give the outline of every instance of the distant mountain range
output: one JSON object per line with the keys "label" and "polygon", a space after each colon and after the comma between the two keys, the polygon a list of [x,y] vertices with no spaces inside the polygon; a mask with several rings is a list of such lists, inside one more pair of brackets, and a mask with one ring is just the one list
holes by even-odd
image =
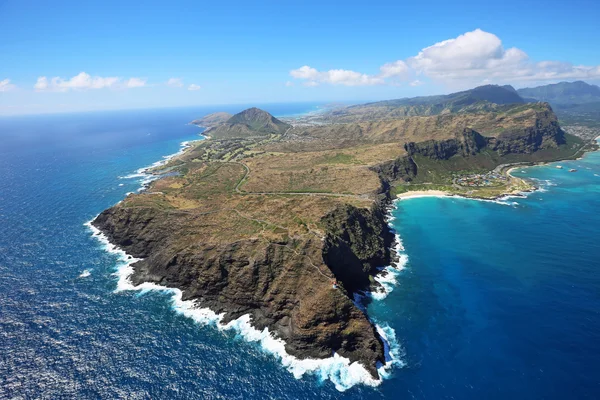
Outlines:
{"label": "distant mountain range", "polygon": [[468,90],[446,95],[426,96],[383,101],[357,105],[331,111],[328,117],[337,122],[354,122],[364,120],[372,120],[391,119],[415,116],[443,115],[456,113],[497,111],[507,104],[521,104],[526,102],[512,86],[485,85]]}
{"label": "distant mountain range", "polygon": [[574,82],[563,82],[531,88],[525,88],[517,90],[518,94],[525,99],[548,102],[552,105],[560,106],[578,104],[583,104],[596,102],[600,102],[600,87],[580,81]]}
{"label": "distant mountain range", "polygon": [[432,106],[448,108],[455,106],[465,106],[484,101],[499,104],[524,103],[525,102],[513,87],[509,85],[502,86],[494,85],[484,85],[468,90],[445,95],[425,96],[410,98],[406,98],[365,104],[365,106],[371,105],[408,106]]}
{"label": "distant mountain range", "polygon": [[542,101],[550,103],[562,123],[566,125],[582,125],[590,127],[600,127],[600,87],[581,81],[574,82],[563,82],[531,88],[519,89],[518,93],[523,97],[529,101]]}
{"label": "distant mountain range", "polygon": [[333,110],[326,114],[326,118],[336,122],[351,122],[372,120],[391,119],[414,116],[424,116],[479,112],[502,111],[517,104],[536,102],[547,102],[555,108],[563,109],[584,104],[588,107],[597,103],[600,110],[600,87],[580,81],[575,82],[564,82],[532,88],[527,88],[516,90],[511,85],[486,85],[467,90],[446,95],[425,96],[382,101],[363,104]]}

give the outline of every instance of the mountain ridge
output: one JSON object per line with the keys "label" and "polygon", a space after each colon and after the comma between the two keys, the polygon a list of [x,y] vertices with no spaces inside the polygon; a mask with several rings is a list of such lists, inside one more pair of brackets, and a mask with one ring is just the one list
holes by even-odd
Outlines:
{"label": "mountain ridge", "polygon": [[426,116],[443,114],[473,112],[496,111],[499,107],[514,104],[522,104],[526,102],[511,85],[485,85],[471,89],[446,95],[424,96],[381,101],[355,105],[340,109],[334,110],[326,114],[326,118],[339,122],[350,122],[364,120],[389,119],[417,116]]}
{"label": "mountain ridge", "polygon": [[517,91],[521,96],[539,101],[545,101],[555,105],[567,105],[582,104],[596,102],[600,102],[600,87],[581,81],[575,81],[573,82],[562,82],[529,88],[518,89]]}

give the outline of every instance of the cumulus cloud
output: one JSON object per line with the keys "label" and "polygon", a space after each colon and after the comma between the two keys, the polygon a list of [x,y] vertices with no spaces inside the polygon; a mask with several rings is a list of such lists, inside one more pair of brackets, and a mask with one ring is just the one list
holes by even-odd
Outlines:
{"label": "cumulus cloud", "polygon": [[142,87],[146,86],[146,81],[145,79],[137,78],[130,78],[125,82],[125,86],[128,88],[133,88]]}
{"label": "cumulus cloud", "polygon": [[576,66],[568,62],[552,61],[544,61],[538,62],[532,61],[524,51],[514,47],[505,49],[500,38],[491,33],[477,29],[454,38],[437,43],[420,51],[417,55],[408,59],[406,63],[418,73],[433,79],[448,82],[456,81],[491,82],[541,81],[548,80],[573,79],[592,79],[600,77],[600,66]]}
{"label": "cumulus cloud", "polygon": [[192,91],[196,91],[201,89],[201,86],[200,86],[196,84],[190,84],[188,88],[188,90]]}
{"label": "cumulus cloud", "polygon": [[493,34],[480,29],[476,29],[451,39],[445,40],[424,48],[412,57],[383,64],[380,68],[378,74],[371,75],[342,69],[321,71],[307,65],[289,72],[293,78],[304,80],[309,85],[325,83],[351,86],[389,84],[397,84],[401,81],[411,82],[408,84],[415,87],[423,82],[416,77],[429,79],[448,84],[473,84],[485,82],[500,83],[526,81],[541,81],[575,79],[600,79],[600,65],[591,66],[575,65],[569,62],[553,61],[534,61],[522,50],[515,47],[505,48],[500,38]]}
{"label": "cumulus cloud", "polygon": [[315,86],[322,83],[326,83],[336,85],[354,86],[375,85],[385,83],[381,77],[364,74],[350,70],[338,69],[334,69],[326,71],[319,71],[309,66],[303,66],[301,67],[290,71],[290,74],[293,78],[306,80],[305,85],[310,86]]}
{"label": "cumulus cloud", "polygon": [[43,77],[38,77],[36,84],[34,85],[34,89],[38,91],[42,91],[47,89],[49,85],[48,82],[47,78],[45,76]]}
{"label": "cumulus cloud", "polygon": [[454,39],[445,40],[423,49],[415,56],[408,59],[407,63],[417,72],[435,79],[453,79],[467,77],[487,77],[490,72],[508,71],[527,61],[528,57],[524,52],[516,48],[504,49],[500,40],[497,36],[479,29],[463,34]]}
{"label": "cumulus cloud", "polygon": [[410,69],[408,65],[402,60],[398,60],[398,61],[387,63],[380,67],[380,76],[383,78],[396,77],[405,78],[410,76]]}
{"label": "cumulus cloud", "polygon": [[123,82],[119,77],[107,77],[91,76],[84,72],[82,72],[77,75],[69,79],[64,79],[60,77],[54,77],[49,79],[45,76],[38,77],[37,81],[33,88],[37,91],[50,91],[65,92],[71,90],[85,90],[111,88],[132,88],[141,87],[146,85],[146,80],[139,78],[131,78]]}
{"label": "cumulus cloud", "polygon": [[184,86],[183,82],[181,78],[170,78],[167,82],[166,84],[171,87],[174,87],[179,88]]}
{"label": "cumulus cloud", "polygon": [[12,84],[10,79],[5,79],[0,81],[0,92],[6,92],[12,90],[16,88],[16,85]]}

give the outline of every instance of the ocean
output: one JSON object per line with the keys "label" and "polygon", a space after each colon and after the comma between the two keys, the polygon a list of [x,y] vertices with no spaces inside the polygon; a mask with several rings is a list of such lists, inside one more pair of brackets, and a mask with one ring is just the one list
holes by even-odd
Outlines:
{"label": "ocean", "polygon": [[[600,213],[600,153],[590,153],[581,160],[561,163],[563,170],[550,165],[516,170],[513,174],[537,180],[542,189],[525,197],[489,202],[450,198],[421,198],[398,201],[389,221],[402,241],[403,269],[387,276],[384,283],[389,292],[368,303],[368,313],[388,334],[398,361],[379,386],[356,385],[346,371],[331,368],[293,375],[278,357],[234,330],[224,330],[185,315],[170,292],[119,290],[117,272],[124,262],[93,237],[85,222],[139,188],[142,179],[136,171],[178,151],[182,142],[197,139],[201,130],[186,123],[213,111],[241,111],[242,106],[216,107],[88,113],[0,118],[0,389],[0,398],[96,398],[303,399],[316,397],[327,399],[411,399],[600,398],[600,376],[596,367],[600,352]],[[279,117],[317,110],[318,104],[280,104],[262,106]]]}

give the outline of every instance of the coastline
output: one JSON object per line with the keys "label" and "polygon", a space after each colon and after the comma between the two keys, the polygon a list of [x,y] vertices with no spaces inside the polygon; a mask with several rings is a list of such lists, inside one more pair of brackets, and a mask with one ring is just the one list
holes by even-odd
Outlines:
{"label": "coastline", "polygon": [[502,173],[512,179],[518,180],[530,186],[526,189],[517,188],[509,191],[503,192],[493,196],[487,197],[474,195],[472,196],[449,191],[439,190],[409,190],[405,192],[397,194],[395,200],[399,201],[416,198],[431,197],[443,198],[444,197],[450,197],[481,201],[499,202],[511,198],[520,198],[525,197],[529,194],[539,190],[539,187],[521,178],[515,177],[510,173],[519,166],[524,167],[529,167],[539,165],[545,165],[550,163],[515,163],[513,164],[499,165],[496,169],[500,168],[501,172]]}
{"label": "coastline", "polygon": [[[410,190],[396,195],[396,200],[400,201],[414,198],[433,197],[451,197],[482,201],[488,201],[497,202],[511,198],[521,198],[535,192],[543,189],[521,178],[513,176],[511,172],[518,168],[526,168],[540,166],[544,166],[560,162],[582,160],[588,153],[599,151],[600,147],[600,135],[584,144],[569,157],[553,161],[533,162],[518,162],[498,165],[494,170],[503,174],[512,179],[520,180],[531,187],[528,189],[517,189],[498,194],[499,195],[488,197],[463,195],[463,194],[440,190]],[[581,151],[581,155],[576,157]]]}
{"label": "coastline", "polygon": [[449,197],[454,195],[449,192],[438,190],[417,190],[415,191],[408,191],[403,193],[397,194],[397,199],[402,200],[414,198],[431,197]]}
{"label": "coastline", "polygon": [[174,311],[192,319],[201,325],[209,325],[214,326],[221,331],[228,331],[233,330],[248,342],[258,342],[262,350],[276,357],[281,364],[298,380],[308,373],[315,375],[322,381],[327,379],[331,381],[338,391],[342,392],[358,384],[362,384],[373,387],[380,385],[384,379],[390,376],[389,371],[392,366],[402,362],[398,357],[399,350],[395,338],[395,332],[386,325],[375,324],[377,331],[384,341],[386,349],[386,364],[377,368],[381,379],[373,379],[370,374],[360,362],[351,363],[349,359],[334,353],[332,357],[321,359],[300,359],[287,353],[285,349],[285,342],[272,334],[267,327],[262,332],[252,327],[250,315],[246,314],[225,324],[221,322],[225,314],[217,314],[208,308],[202,307],[193,300],[182,301],[183,292],[179,289],[168,287],[146,282],[135,287],[129,279],[133,271],[133,264],[141,260],[130,255],[115,245],[97,228],[92,225],[93,219],[83,224],[92,232],[92,236],[102,244],[103,250],[118,257],[115,275],[117,279],[116,293],[124,291],[139,291],[143,292],[154,290],[172,294],[171,303]]}

